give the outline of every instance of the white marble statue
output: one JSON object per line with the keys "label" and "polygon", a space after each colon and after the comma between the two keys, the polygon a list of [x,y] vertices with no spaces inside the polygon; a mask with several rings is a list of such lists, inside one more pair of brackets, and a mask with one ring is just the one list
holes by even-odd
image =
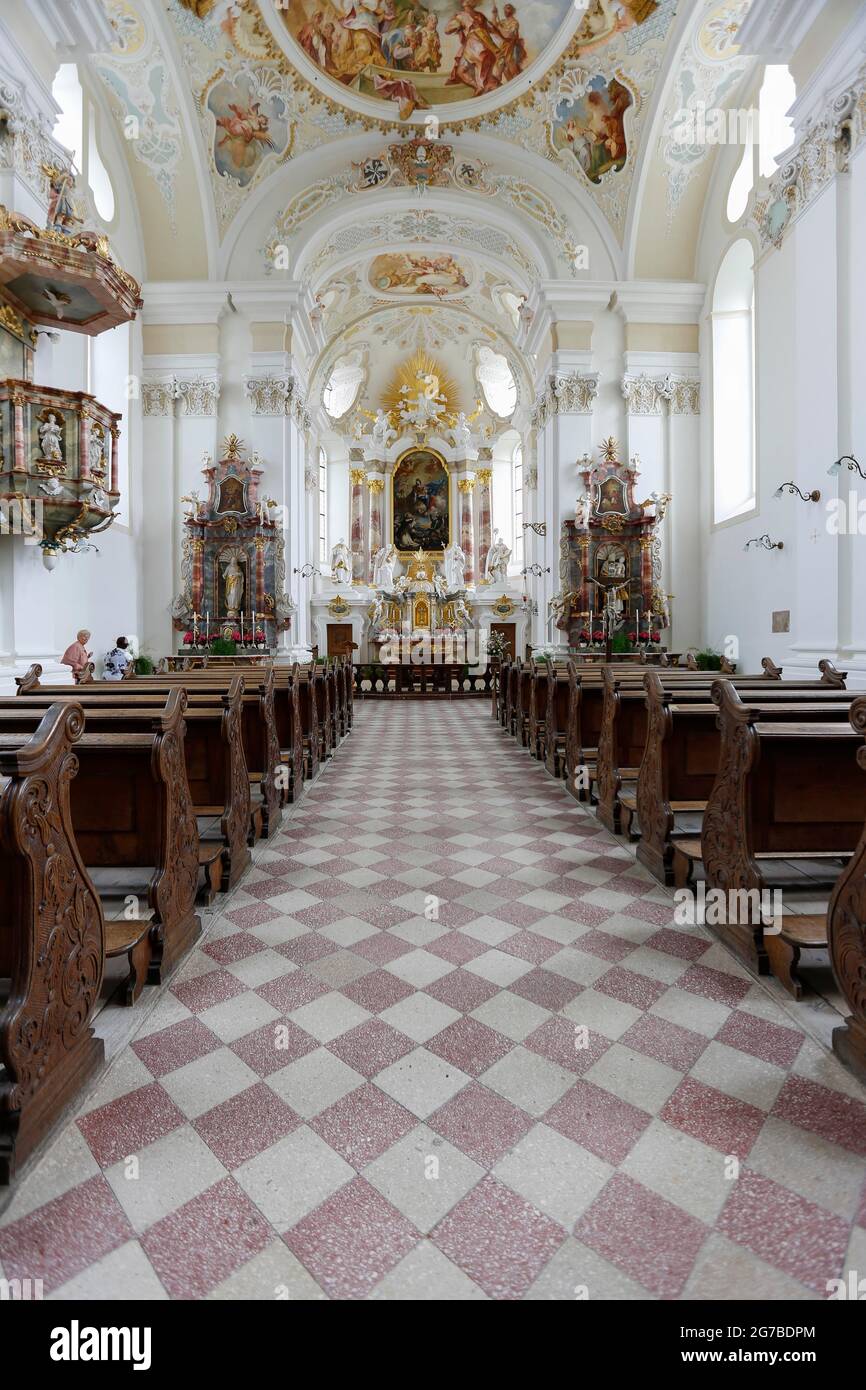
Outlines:
{"label": "white marble statue", "polygon": [[229,618],[237,618],[240,614],[244,588],[244,577],[239,565],[237,555],[232,555],[230,561],[223,570],[225,585],[226,613]]}
{"label": "white marble statue", "polygon": [[88,454],[90,474],[98,476],[105,473],[104,440],[91,432],[88,443]]}
{"label": "white marble statue", "polygon": [[472,434],[471,427],[465,412],[459,411],[455,424],[452,431],[453,435],[454,445],[458,450],[464,450],[471,447],[472,439]]}
{"label": "white marble statue", "polygon": [[386,593],[391,593],[394,589],[394,567],[397,559],[396,550],[393,545],[381,547],[374,559],[373,583],[375,588]]}
{"label": "white marble statue", "polygon": [[380,595],[377,595],[368,611],[369,622],[371,631],[376,632],[382,624],[384,613],[384,604]]}
{"label": "white marble statue", "polygon": [[371,432],[372,441],[378,455],[382,456],[393,440],[397,437],[396,432],[391,426],[389,416],[383,409],[379,408],[376,413],[376,417]]}
{"label": "white marble statue", "polygon": [[352,577],[352,568],[350,552],[342,537],[332,549],[330,560],[333,582],[338,585],[351,583]]}
{"label": "white marble statue", "polygon": [[444,567],[447,592],[452,593],[461,590],[465,587],[465,569],[466,557],[459,543],[455,541],[444,551]]}
{"label": "white marble statue", "polygon": [[55,414],[51,411],[38,429],[42,458],[54,461],[62,461],[63,457],[61,444],[62,430],[62,425],[58,422]]}
{"label": "white marble statue", "polygon": [[433,588],[437,598],[444,599],[448,592],[448,587],[446,579],[443,573],[438,568],[433,577]]}
{"label": "white marble statue", "polygon": [[499,532],[495,529],[493,535],[493,541],[487,553],[485,564],[485,579],[489,582],[504,582],[507,577],[507,568],[511,555],[511,550],[499,536]]}
{"label": "white marble statue", "polygon": [[473,627],[473,621],[471,613],[464,599],[460,597],[454,604],[454,613],[455,625],[465,629]]}

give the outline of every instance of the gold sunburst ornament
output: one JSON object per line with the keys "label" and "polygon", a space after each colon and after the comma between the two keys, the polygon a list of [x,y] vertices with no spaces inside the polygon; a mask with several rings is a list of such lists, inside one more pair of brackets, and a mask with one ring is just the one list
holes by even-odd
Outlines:
{"label": "gold sunburst ornament", "polygon": [[458,387],[438,361],[426,352],[418,350],[406,361],[399,366],[384,397],[383,407],[390,415],[393,423],[399,419],[399,408],[408,396],[415,399],[421,392],[431,400],[439,400],[441,407],[440,414],[448,416],[455,415],[460,408]]}

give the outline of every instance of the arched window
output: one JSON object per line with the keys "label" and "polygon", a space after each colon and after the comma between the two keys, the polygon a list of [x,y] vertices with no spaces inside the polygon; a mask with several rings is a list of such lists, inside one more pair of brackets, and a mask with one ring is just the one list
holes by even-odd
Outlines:
{"label": "arched window", "polygon": [[327,458],[324,448],[320,447],[318,451],[318,514],[319,562],[321,566],[328,562],[327,546]]}
{"label": "arched window", "polygon": [[523,450],[522,443],[518,442],[512,456],[513,494],[513,516],[514,522],[512,563],[522,569],[524,562],[524,531],[523,526],[524,510]]}
{"label": "arched window", "polygon": [[115,198],[111,181],[98,149],[96,137],[96,109],[92,101],[85,97],[75,63],[66,63],[59,66],[52,88],[52,94],[61,109],[53,129],[54,138],[72,153],[74,165],[91,191],[97,213],[108,224],[115,216]]}
{"label": "arched window", "polygon": [[759,175],[770,178],[776,172],[778,157],[790,147],[794,139],[793,122],[786,116],[796,98],[796,85],[786,65],[767,65],[759,97]]}
{"label": "arched window", "polygon": [[337,358],[323,392],[322,399],[325,411],[333,419],[340,419],[350,410],[356,400],[365,376],[361,350],[357,350]]}
{"label": "arched window", "polygon": [[742,238],[730,247],[722,263],[716,280],[712,310],[713,442],[714,522],[719,523],[753,509],[756,497],[755,446],[754,255],[750,241]]}
{"label": "arched window", "polygon": [[728,221],[737,223],[746,211],[750,195],[759,177],[770,178],[777,172],[779,156],[790,147],[794,138],[794,127],[787,115],[796,98],[796,85],[786,65],[776,64],[765,67],[756,110],[750,110],[747,117],[743,154],[730,186],[726,208]]}
{"label": "arched window", "polygon": [[507,360],[504,355],[496,353],[486,345],[478,349],[477,358],[476,377],[488,406],[497,416],[504,419],[511,416],[517,403],[517,387]]}

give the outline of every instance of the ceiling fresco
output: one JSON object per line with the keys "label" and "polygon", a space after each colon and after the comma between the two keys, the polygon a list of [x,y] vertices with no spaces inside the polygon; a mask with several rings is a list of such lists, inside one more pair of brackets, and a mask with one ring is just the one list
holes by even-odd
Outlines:
{"label": "ceiling fresco", "polygon": [[[669,136],[671,112],[699,101],[721,101],[733,92],[746,64],[736,59],[735,33],[750,0],[640,0],[513,0],[187,0],[104,0],[117,39],[110,51],[93,59],[125,134],[132,121],[136,138],[127,138],[129,157],[148,169],[176,229],[175,207],[180,180],[203,159],[212,195],[216,242],[223,244],[253,192],[283,169],[287,171],[284,208],[258,247],[267,274],[269,247],[296,238],[292,261],[307,235],[301,226],[323,208],[359,194],[376,195],[381,187],[414,184],[420,196],[434,186],[496,199],[540,227],[556,261],[555,275],[584,275],[585,203],[593,202],[621,247],[624,243],[635,176],[642,160],[660,165],[669,181],[671,212],[710,152],[676,145]],[[328,176],[292,176],[296,160],[328,150]],[[661,136],[650,143],[648,123],[660,81],[667,83]],[[339,173],[331,151],[351,136],[356,144]],[[526,251],[511,243],[509,257],[537,279],[540,269],[526,264]],[[471,218],[459,220],[465,244],[472,245]]]}

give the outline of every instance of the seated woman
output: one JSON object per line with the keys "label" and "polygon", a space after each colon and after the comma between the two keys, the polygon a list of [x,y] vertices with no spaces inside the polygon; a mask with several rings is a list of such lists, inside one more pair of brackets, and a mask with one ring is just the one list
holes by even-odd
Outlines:
{"label": "seated woman", "polygon": [[128,650],[128,638],[124,636],[118,636],[116,645],[105,657],[103,673],[103,680],[120,681],[124,678],[126,671],[132,660]]}
{"label": "seated woman", "polygon": [[86,672],[92,655],[86,648],[86,644],[91,635],[90,630],[82,629],[77,632],[76,640],[65,650],[60,662],[71,667],[74,681],[78,683]]}

